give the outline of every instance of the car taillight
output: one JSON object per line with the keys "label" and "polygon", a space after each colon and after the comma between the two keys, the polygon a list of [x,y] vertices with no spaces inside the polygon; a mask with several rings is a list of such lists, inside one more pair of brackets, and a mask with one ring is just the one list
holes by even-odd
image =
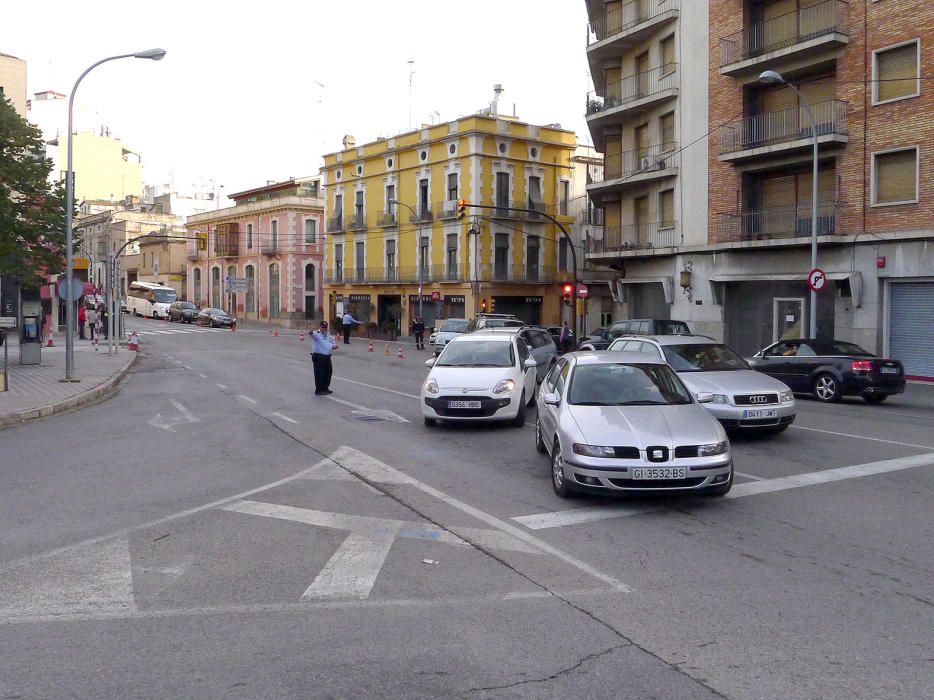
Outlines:
{"label": "car taillight", "polygon": [[871,372],[873,368],[871,361],[867,361],[863,360],[860,361],[854,360],[851,364],[852,371],[857,372]]}

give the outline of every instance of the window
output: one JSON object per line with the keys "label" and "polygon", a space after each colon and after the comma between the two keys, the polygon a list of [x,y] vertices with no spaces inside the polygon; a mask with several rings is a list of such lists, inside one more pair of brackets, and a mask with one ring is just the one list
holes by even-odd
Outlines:
{"label": "window", "polygon": [[419,270],[421,274],[425,274],[428,269],[430,261],[430,240],[428,236],[421,236],[419,242]]}
{"label": "window", "polygon": [[674,189],[660,191],[658,204],[659,208],[660,228],[670,228],[674,227],[675,216],[674,215]]}
{"label": "window", "polygon": [[447,197],[448,201],[453,201],[458,199],[458,177],[456,173],[449,173],[447,177]]}
{"label": "window", "polygon": [[537,176],[529,176],[528,204],[528,208],[537,211],[543,211],[542,194],[542,187],[541,178]]}
{"label": "window", "polygon": [[540,269],[539,261],[540,247],[540,239],[536,236],[528,236],[526,243],[527,277],[527,281],[538,281]]}
{"label": "window", "polygon": [[317,223],[315,219],[306,219],[304,223],[304,242],[307,244],[314,244],[316,241],[316,225]]}
{"label": "window", "polygon": [[358,189],[355,193],[355,223],[359,225],[364,221],[364,192]]}
{"label": "window", "polygon": [[343,282],[343,244],[335,244],[334,249],[334,278],[336,282]]}
{"label": "window", "polygon": [[560,183],[560,190],[559,213],[562,215],[567,216],[569,211],[570,189],[570,182],[566,180],[562,180]]}
{"label": "window", "polygon": [[560,272],[569,272],[569,247],[567,238],[562,236],[558,242],[558,267]]}
{"label": "window", "polygon": [[494,278],[500,280],[504,280],[508,278],[509,268],[509,234],[505,233],[495,233],[495,240],[494,263]]}
{"label": "window", "polygon": [[199,305],[202,305],[201,290],[201,268],[194,268],[193,273],[193,296],[194,302]]}
{"label": "window", "polygon": [[496,172],[496,206],[503,207],[508,207],[510,198],[510,176],[508,172]]}
{"label": "window", "polygon": [[675,149],[675,119],[674,112],[660,116],[660,128],[662,145],[661,152],[667,152]]}
{"label": "window", "polygon": [[355,262],[356,280],[361,283],[365,278],[365,243],[361,241],[355,243]]}
{"label": "window", "polygon": [[873,204],[878,205],[910,203],[918,202],[918,148],[911,148],[903,150],[873,154]]}
{"label": "window", "polygon": [[422,219],[426,218],[429,210],[429,180],[427,178],[419,180],[418,201],[418,208],[419,218]]}
{"label": "window", "polygon": [[385,262],[387,278],[390,279],[395,279],[396,257],[396,243],[395,239],[385,240]]}
{"label": "window", "polygon": [[446,273],[448,279],[456,279],[457,269],[457,260],[458,238],[457,234],[449,234],[447,237]]}
{"label": "window", "polygon": [[394,184],[386,185],[385,194],[385,199],[386,203],[385,205],[386,213],[394,213],[396,210],[396,206],[395,202],[396,198],[396,189]]}
{"label": "window", "polygon": [[[227,278],[225,286],[226,288],[236,277],[236,267],[231,265],[227,269]],[[231,292],[227,292],[230,300],[230,312],[235,314],[237,301],[236,298],[236,294]]]}
{"label": "window", "polygon": [[269,266],[269,318],[277,320],[280,316],[280,304],[279,300],[280,292],[280,277],[279,266],[276,262]]}
{"label": "window", "polygon": [[246,245],[247,249],[253,249],[253,224],[251,223],[246,225],[247,233],[247,240]]}
{"label": "window", "polygon": [[274,249],[278,247],[278,220],[274,219],[270,221],[271,233],[271,245]]}
{"label": "window", "polygon": [[247,265],[245,269],[245,276],[247,280],[247,287],[245,303],[245,311],[249,313],[255,312],[255,271],[253,265]]}
{"label": "window", "polygon": [[342,195],[336,194],[334,200],[335,201],[334,208],[335,215],[334,217],[337,231],[343,229],[342,220]]}
{"label": "window", "polygon": [[316,267],[313,263],[305,265],[304,302],[304,318],[307,320],[314,318],[316,305]]}
{"label": "window", "polygon": [[876,104],[920,95],[919,64],[919,41],[914,41],[910,43],[874,52],[874,79],[873,100]]}
{"label": "window", "polygon": [[216,267],[212,267],[211,292],[211,306],[215,308],[219,308],[221,303],[220,272],[220,268]]}
{"label": "window", "polygon": [[662,75],[669,75],[675,71],[675,38],[673,34],[661,40],[660,44],[662,64]]}

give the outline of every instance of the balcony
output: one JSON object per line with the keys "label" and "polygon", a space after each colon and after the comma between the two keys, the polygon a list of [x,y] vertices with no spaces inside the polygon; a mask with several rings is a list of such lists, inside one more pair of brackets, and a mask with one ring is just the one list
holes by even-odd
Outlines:
{"label": "balcony", "polygon": [[365,213],[361,212],[358,212],[349,218],[348,225],[348,231],[365,231],[367,227],[366,224]]}
{"label": "balcony", "polygon": [[396,210],[392,210],[390,211],[378,211],[377,223],[379,227],[385,228],[398,227],[398,214]]}
{"label": "balcony", "polygon": [[660,0],[656,2],[645,0],[631,0],[614,10],[597,14],[588,26],[588,56],[592,75],[597,76],[602,73],[602,64],[606,59],[620,55],[627,50],[643,42],[664,25],[673,22],[678,18],[680,9],[680,0]]}
{"label": "balcony", "polygon": [[187,260],[192,261],[196,261],[200,259],[200,251],[196,250],[187,250],[186,253]]}
{"label": "balcony", "polygon": [[214,249],[215,256],[223,258],[234,258],[238,257],[239,246],[238,245],[238,239],[236,235],[224,235],[218,234],[215,240]]}
{"label": "balcony", "polygon": [[618,191],[628,186],[677,175],[680,158],[677,143],[664,143],[618,153],[607,153],[604,158],[603,178],[597,177],[587,188],[589,194],[597,201],[605,191]]}
{"label": "balcony", "polygon": [[[796,107],[748,117],[728,123],[722,127],[719,133],[719,159],[725,163],[765,157],[775,154],[785,155],[791,151],[809,148],[813,142],[813,134],[807,114],[803,107]],[[839,100],[830,100],[812,105],[819,143],[848,143],[847,103]]]}
{"label": "balcony", "polygon": [[280,250],[280,247],[278,239],[273,239],[270,241],[265,243],[261,243],[259,247],[262,255],[274,256],[279,254]]}
{"label": "balcony", "polygon": [[453,219],[457,217],[457,200],[444,200],[446,201],[439,202],[435,205],[435,209],[438,213],[438,217],[443,220],[449,219]]}
{"label": "balcony", "polygon": [[682,237],[678,231],[677,222],[653,222],[641,224],[632,224],[617,226],[605,226],[603,230],[603,238],[591,238],[586,241],[585,249],[586,255],[596,255],[610,253],[649,251],[659,248],[670,248],[680,245]]}
{"label": "balcony", "polygon": [[635,116],[661,103],[678,95],[679,79],[678,63],[670,63],[644,72],[631,75],[606,86],[606,97],[600,97],[594,92],[588,93],[586,107],[587,122],[596,143],[603,140],[603,127],[621,124]]}
{"label": "balcony", "polygon": [[388,269],[384,267],[355,269],[350,276],[330,273],[326,275],[325,283],[342,283],[346,281],[352,283],[379,284],[410,284],[466,281],[467,277],[462,269],[449,269],[443,265],[432,265],[425,267],[421,274],[418,267],[399,267]]}
{"label": "balcony", "polygon": [[344,220],[342,214],[337,216],[331,217],[328,220],[328,232],[342,232],[345,230],[344,225]]}
{"label": "balcony", "polygon": [[534,265],[500,264],[480,264],[480,271],[472,272],[469,279],[484,282],[517,283],[551,283],[557,280],[554,267],[550,266]]}
{"label": "balcony", "polygon": [[849,40],[849,4],[843,0],[829,0],[819,4],[751,25],[739,32],[720,39],[720,74],[735,76],[761,71],[775,67],[788,58],[797,60],[847,44]]}
{"label": "balcony", "polygon": [[[715,214],[711,233],[711,243],[729,243],[764,240],[779,240],[805,237],[811,238],[812,207],[810,202],[803,202],[795,206]],[[832,201],[818,203],[817,235],[832,235],[836,233],[836,214],[839,204]]]}
{"label": "balcony", "polygon": [[427,204],[423,204],[409,214],[409,222],[415,224],[431,223],[434,219],[434,215],[431,207]]}
{"label": "balcony", "polygon": [[555,207],[537,201],[525,200],[499,200],[494,202],[495,209],[486,209],[482,211],[492,218],[499,219],[533,221],[546,222],[547,218],[542,214],[554,215]]}
{"label": "balcony", "polygon": [[604,224],[604,213],[603,209],[587,208],[578,212],[576,219],[577,223],[584,225],[601,226]]}

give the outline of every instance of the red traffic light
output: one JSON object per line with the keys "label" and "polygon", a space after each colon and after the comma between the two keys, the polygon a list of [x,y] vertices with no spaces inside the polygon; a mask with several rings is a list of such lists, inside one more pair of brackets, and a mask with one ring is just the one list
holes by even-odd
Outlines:
{"label": "red traffic light", "polygon": [[566,296],[571,294],[573,290],[573,286],[572,285],[568,283],[563,286],[563,292]]}

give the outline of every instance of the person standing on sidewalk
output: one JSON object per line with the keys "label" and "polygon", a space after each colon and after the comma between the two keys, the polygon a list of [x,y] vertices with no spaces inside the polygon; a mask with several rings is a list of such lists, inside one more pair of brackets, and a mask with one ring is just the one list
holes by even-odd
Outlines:
{"label": "person standing on sidewalk", "polygon": [[341,320],[343,329],[344,341],[343,339],[344,344],[350,344],[350,336],[353,325],[363,323],[353,318],[349,311],[343,315]]}
{"label": "person standing on sidewalk", "polygon": [[321,321],[320,328],[310,334],[313,346],[312,355],[315,385],[315,395],[327,395],[333,393],[329,388],[333,372],[331,356],[335,345],[335,339],[328,329],[327,321]]}
{"label": "person standing on sidewalk", "polygon": [[82,299],[78,304],[78,312],[77,316],[79,332],[79,339],[83,340],[87,339],[85,334],[86,318],[86,307]]}
{"label": "person standing on sidewalk", "polygon": [[420,315],[415,315],[412,324],[412,331],[416,342],[417,350],[425,350],[424,341],[425,323]]}
{"label": "person standing on sidewalk", "polygon": [[97,330],[98,317],[96,309],[93,306],[86,311],[86,318],[89,330],[90,340],[94,341],[97,335],[98,329]]}

